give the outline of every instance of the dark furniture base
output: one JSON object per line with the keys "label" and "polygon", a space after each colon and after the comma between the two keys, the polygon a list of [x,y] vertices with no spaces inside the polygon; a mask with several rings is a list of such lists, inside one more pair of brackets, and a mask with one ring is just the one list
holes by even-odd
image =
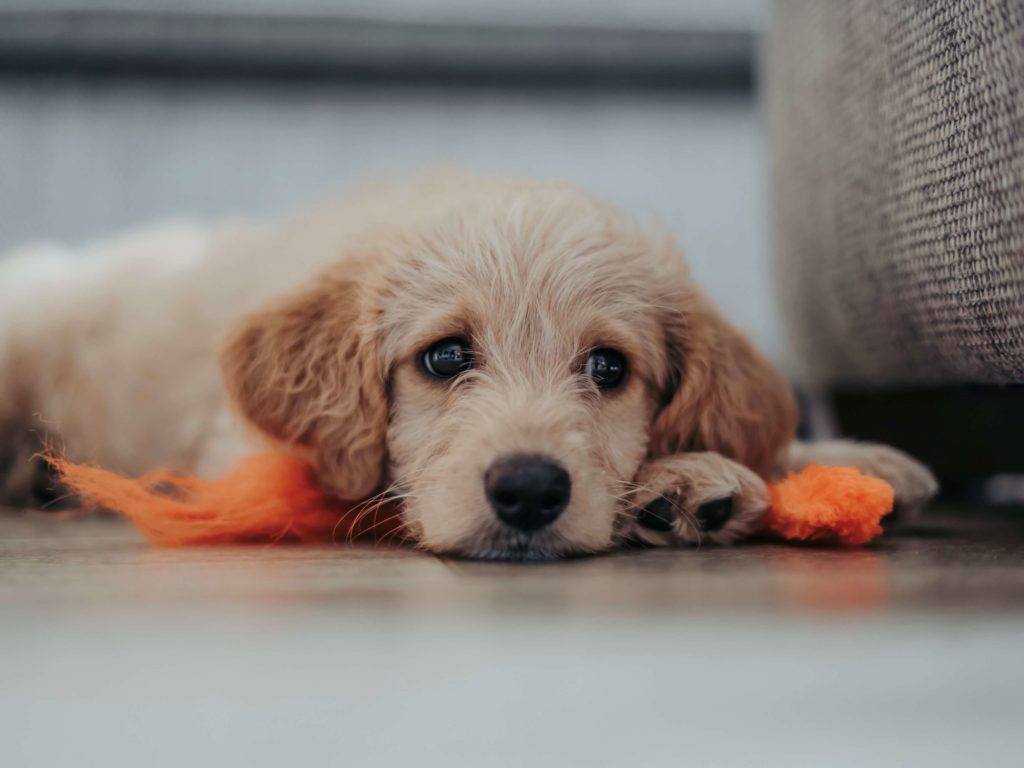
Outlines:
{"label": "dark furniture base", "polygon": [[1024,474],[1024,386],[963,386],[959,387],[916,388],[864,391],[847,389],[834,391],[831,398],[839,428],[843,434],[855,438],[886,443],[902,449],[928,464],[945,483],[970,483],[998,474]]}

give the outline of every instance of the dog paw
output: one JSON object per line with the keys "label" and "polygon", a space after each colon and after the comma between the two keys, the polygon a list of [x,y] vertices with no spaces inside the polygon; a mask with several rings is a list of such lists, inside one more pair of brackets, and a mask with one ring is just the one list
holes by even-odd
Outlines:
{"label": "dog paw", "polygon": [[939,486],[934,474],[923,464],[902,451],[882,444],[856,442],[845,440],[834,440],[814,443],[796,444],[791,450],[791,469],[798,469],[812,463],[835,466],[853,465],[866,474],[885,480],[893,487],[895,494],[895,505],[900,514],[912,517],[937,493]]}
{"label": "dog paw", "polygon": [[763,480],[749,469],[715,453],[691,453],[667,457],[653,461],[643,467],[637,478],[638,489],[631,502],[636,515],[628,534],[633,538],[652,545],[671,546],[706,543],[730,544],[756,531],[769,505],[769,496]]}
{"label": "dog paw", "polygon": [[894,488],[896,508],[903,514],[914,514],[936,495],[939,485],[934,475],[925,465],[899,450],[883,445],[865,445],[865,458],[861,465],[862,471],[887,481]]}

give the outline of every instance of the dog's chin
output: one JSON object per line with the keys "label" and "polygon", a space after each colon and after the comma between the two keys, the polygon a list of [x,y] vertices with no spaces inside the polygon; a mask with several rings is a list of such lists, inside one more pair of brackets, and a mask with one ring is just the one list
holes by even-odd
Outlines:
{"label": "dog's chin", "polygon": [[587,556],[597,554],[596,550],[585,548],[574,544],[555,529],[543,529],[535,532],[525,533],[502,527],[495,526],[465,539],[453,546],[446,548],[443,553],[449,556],[466,559],[489,561],[522,562],[539,562]]}

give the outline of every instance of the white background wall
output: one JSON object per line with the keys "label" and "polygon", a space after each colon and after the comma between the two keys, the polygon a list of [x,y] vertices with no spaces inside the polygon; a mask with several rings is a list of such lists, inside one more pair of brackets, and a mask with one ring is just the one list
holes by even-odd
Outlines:
{"label": "white background wall", "polygon": [[184,215],[212,219],[228,215],[273,215],[372,174],[402,175],[445,164],[573,181],[645,218],[669,226],[686,250],[696,276],[768,353],[778,359],[783,351],[771,284],[762,132],[753,102],[746,97],[647,94],[348,88],[331,85],[185,85],[166,83],[65,82],[0,80],[0,249],[34,238],[79,242],[140,222]]}
{"label": "white background wall", "polygon": [[172,10],[177,12],[247,14],[253,13],[326,16],[335,15],[391,20],[443,23],[527,24],[531,25],[576,24],[611,26],[685,27],[689,29],[759,29],[767,13],[767,0],[583,0],[518,0],[511,2],[500,0],[0,0],[0,6],[41,11],[76,9]]}

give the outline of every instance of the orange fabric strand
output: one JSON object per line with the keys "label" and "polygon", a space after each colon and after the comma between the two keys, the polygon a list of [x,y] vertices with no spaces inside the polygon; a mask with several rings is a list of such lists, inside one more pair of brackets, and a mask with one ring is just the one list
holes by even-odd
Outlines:
{"label": "orange fabric strand", "polygon": [[[163,546],[289,541],[306,542],[332,542],[372,536],[378,541],[400,533],[401,521],[396,504],[387,504],[366,513],[367,505],[346,506],[322,493],[307,463],[275,453],[250,456],[222,479],[206,480],[159,471],[133,479],[92,466],[75,464],[59,458],[48,458],[67,486],[89,504],[118,512],[130,519],[153,544]],[[866,475],[851,467],[810,466],[768,487],[773,505],[765,520],[765,530],[781,539],[819,542],[851,546],[865,544],[881,533],[880,520],[893,509],[894,491],[886,482]]]}
{"label": "orange fabric strand", "polygon": [[769,485],[772,506],[765,524],[768,531],[786,540],[812,541],[850,546],[863,545],[882,533],[881,520],[893,510],[894,489],[884,481],[864,474],[852,467],[828,467],[812,465],[797,473],[790,473],[784,480]]}
{"label": "orange fabric strand", "polygon": [[396,532],[399,526],[393,505],[360,516],[360,506],[347,507],[321,493],[306,462],[279,454],[262,454],[248,457],[222,479],[206,480],[157,471],[134,479],[92,466],[76,464],[54,457],[48,458],[67,486],[89,504],[117,512],[130,519],[153,544],[168,547],[192,545],[282,541],[315,542],[343,541],[371,532],[379,538]]}

